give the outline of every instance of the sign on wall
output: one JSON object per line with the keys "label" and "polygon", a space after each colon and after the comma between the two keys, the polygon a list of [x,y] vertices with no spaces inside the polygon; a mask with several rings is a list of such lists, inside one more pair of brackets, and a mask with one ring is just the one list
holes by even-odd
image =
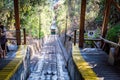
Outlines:
{"label": "sign on wall", "polygon": [[95,31],[93,30],[89,30],[88,33],[88,38],[94,38],[95,36]]}

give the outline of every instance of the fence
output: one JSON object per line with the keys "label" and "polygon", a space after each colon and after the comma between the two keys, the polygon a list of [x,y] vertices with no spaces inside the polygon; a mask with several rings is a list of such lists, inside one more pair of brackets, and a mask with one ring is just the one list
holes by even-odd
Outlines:
{"label": "fence", "polygon": [[[17,40],[16,37],[16,33],[20,31],[14,30],[9,30],[7,31],[6,32],[6,36],[8,41],[14,44],[18,43],[15,41]],[[26,32],[25,28],[24,28],[20,30],[21,36],[21,42],[22,40],[21,44],[26,44]]]}

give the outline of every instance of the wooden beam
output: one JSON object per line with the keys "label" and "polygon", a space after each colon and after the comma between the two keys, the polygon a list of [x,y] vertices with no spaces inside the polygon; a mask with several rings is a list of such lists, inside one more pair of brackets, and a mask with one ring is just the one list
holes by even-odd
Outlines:
{"label": "wooden beam", "polygon": [[83,48],[84,40],[84,28],[85,18],[86,6],[86,0],[81,0],[81,11],[80,22],[79,35],[79,47],[82,48]]}
{"label": "wooden beam", "polygon": [[100,45],[95,42],[97,41],[93,41],[93,43],[96,48],[100,48]]}
{"label": "wooden beam", "polygon": [[66,12],[66,22],[65,31],[65,35],[64,46],[66,42],[67,32],[67,19],[68,17]]}
{"label": "wooden beam", "polygon": [[74,30],[74,45],[76,45],[76,34],[77,30]]}
{"label": "wooden beam", "polygon": [[117,9],[120,13],[120,7],[118,3],[113,0],[113,4]]}
{"label": "wooden beam", "polygon": [[120,44],[120,35],[119,38],[118,44]]}
{"label": "wooden beam", "polygon": [[120,47],[120,44],[110,41],[101,37],[100,37],[104,42],[116,47]]}
{"label": "wooden beam", "polygon": [[102,39],[94,39],[86,38],[83,40],[88,41],[102,41]]}
{"label": "wooden beam", "polygon": [[102,26],[102,36],[104,39],[107,32],[107,27],[109,19],[110,10],[111,4],[113,0],[106,0],[105,10],[104,14],[104,18]]}
{"label": "wooden beam", "polygon": [[24,36],[23,34],[24,37],[24,45],[26,45],[26,29],[24,27],[23,32]]}
{"label": "wooden beam", "polygon": [[16,32],[17,45],[20,45],[21,43],[20,28],[20,24],[19,13],[18,0],[14,0],[14,8],[15,16],[15,20]]}

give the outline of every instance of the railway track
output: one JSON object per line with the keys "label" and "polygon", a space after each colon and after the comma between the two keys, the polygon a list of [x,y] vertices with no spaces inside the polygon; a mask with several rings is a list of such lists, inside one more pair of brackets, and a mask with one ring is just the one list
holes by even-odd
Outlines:
{"label": "railway track", "polygon": [[65,66],[66,66],[66,63],[62,54],[62,52],[61,47],[63,47],[59,45],[59,42],[57,37],[59,36],[56,35],[50,35],[50,36],[45,38],[42,50],[40,54],[41,55],[35,65],[29,76],[27,80],[70,80],[70,78],[68,74],[68,72]]}

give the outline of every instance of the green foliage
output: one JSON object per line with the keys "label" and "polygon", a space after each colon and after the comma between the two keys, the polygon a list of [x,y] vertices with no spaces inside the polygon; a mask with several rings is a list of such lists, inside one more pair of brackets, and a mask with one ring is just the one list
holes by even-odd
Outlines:
{"label": "green foliage", "polygon": [[[8,0],[10,1],[6,0],[1,0],[0,3],[0,20],[5,26],[13,26],[14,23],[11,22],[14,22],[13,17],[14,13],[13,15],[13,8],[14,4],[13,6],[13,0]],[[7,27],[7,28],[8,28],[9,27]]]}
{"label": "green foliage", "polygon": [[108,30],[107,37],[108,40],[112,41],[117,43],[118,41],[118,37],[120,34],[120,24],[118,24],[112,27],[112,28]]}
{"label": "green foliage", "polygon": [[[20,20],[21,28],[26,28],[26,31],[29,36],[29,34],[32,35],[34,37],[38,37],[39,35],[42,36],[48,34],[50,34],[50,27],[52,20],[52,11],[50,11],[50,6],[49,1],[45,0],[19,0],[19,4],[20,4],[19,8],[20,14]],[[14,25],[15,22],[14,17],[14,13],[13,0],[1,0],[0,3],[0,13],[1,21],[8,26],[9,26],[10,29],[14,29],[15,28]],[[39,32],[40,30],[40,34]]]}
{"label": "green foliage", "polygon": [[[51,17],[52,19],[52,15],[50,9],[50,5],[48,0],[19,0],[19,6],[20,20],[20,24],[21,28],[26,28],[27,35],[31,35],[36,38],[40,37],[39,36],[41,37],[45,35],[50,33],[50,26],[52,21]],[[1,20],[6,27],[7,25],[7,28],[11,30],[15,30],[15,26],[14,23],[15,25],[14,12],[14,3],[13,1],[15,0],[0,0],[0,22]]]}
{"label": "green foliage", "polygon": [[49,2],[44,0],[27,0],[25,1],[21,0],[20,5],[20,9],[21,23],[21,27],[25,27],[28,33],[29,34],[33,36],[34,37],[38,38],[39,36],[41,37],[45,35],[50,34],[50,26],[52,21],[51,17],[52,19],[52,14],[51,14]]}
{"label": "green foliage", "polygon": [[67,9],[65,1],[64,3],[59,5],[58,9],[57,9],[54,11],[57,17],[57,20],[56,21],[59,33],[61,33],[65,31],[66,23],[66,15],[69,15],[67,13]]}
{"label": "green foliage", "polygon": [[[20,18],[20,22],[21,28],[26,28],[26,30],[27,34],[31,34],[33,37],[37,37],[45,35],[50,34],[50,28],[53,16],[57,16],[57,21],[56,21],[58,26],[59,32],[61,32],[65,30],[66,24],[66,15],[68,16],[67,25],[71,27],[74,27],[74,24],[77,24],[77,28],[79,25],[80,19],[79,21],[80,15],[80,6],[81,0],[59,0],[62,1],[66,1],[64,2],[59,4],[57,10],[55,10],[55,14],[57,15],[54,15],[54,12],[50,9],[51,7],[52,2],[49,1],[51,0],[19,0],[19,6]],[[103,13],[105,6],[105,0],[87,0],[86,15],[86,23],[88,22],[94,23],[93,22],[95,21],[101,24],[103,19]],[[14,0],[0,0],[0,19],[8,29],[13,29],[15,28],[14,23],[15,25],[14,14]],[[113,24],[114,23],[118,22],[120,18],[119,14],[116,9],[112,6],[111,10],[110,21],[109,23]],[[109,32],[115,34],[117,33]],[[119,2],[120,2],[119,0],[116,1]],[[98,37],[98,35],[95,36]],[[110,36],[111,36],[112,35],[107,35]],[[87,26],[86,24],[84,25]],[[89,24],[88,27],[90,26]],[[108,38],[111,39],[110,37]]]}
{"label": "green foliage", "polygon": [[97,28],[95,32],[95,38],[99,38],[101,33],[101,32],[100,28]]}

